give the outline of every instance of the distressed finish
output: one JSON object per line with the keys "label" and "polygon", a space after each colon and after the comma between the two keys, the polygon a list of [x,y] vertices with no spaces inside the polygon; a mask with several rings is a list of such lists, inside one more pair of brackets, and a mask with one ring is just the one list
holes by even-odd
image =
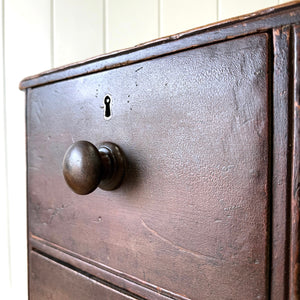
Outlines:
{"label": "distressed finish", "polygon": [[95,278],[88,278],[86,273],[81,273],[67,266],[54,262],[48,258],[33,251],[30,254],[32,262],[31,276],[32,288],[31,292],[32,296],[31,299],[39,300],[44,299],[57,299],[61,300],[82,299],[96,300],[97,299],[106,300],[117,299],[115,300],[132,299],[137,299],[128,295],[124,294],[124,291],[117,290],[102,284],[101,282]]}
{"label": "distressed finish", "polygon": [[[299,292],[299,180],[298,27],[288,23],[300,21],[300,9],[296,3],[245,18],[189,32],[175,38],[155,41],[135,49],[123,51],[26,79],[20,85],[27,89],[28,207],[30,293],[32,299],[46,299],[48,290],[57,283],[60,288],[50,296],[59,299],[66,281],[65,299],[74,299],[74,291],[68,287],[72,279],[85,292],[96,279],[97,284],[90,290],[104,299],[119,299],[120,294],[138,299],[297,299]],[[121,186],[115,192],[97,189],[87,196],[75,195],[64,182],[62,164],[65,152],[72,143],[87,139],[97,147],[107,140],[120,146],[127,159],[127,173]],[[51,269],[58,274],[51,280],[46,275]],[[108,114],[105,100],[109,94],[110,104]],[[81,299],[93,299],[91,295]],[[224,37],[231,30],[231,36]]]}
{"label": "distressed finish", "polygon": [[291,171],[292,175],[291,182],[291,219],[290,217],[291,235],[290,262],[290,297],[296,299],[300,299],[300,137],[300,93],[299,95],[300,80],[300,26],[298,25],[293,28],[294,53],[293,51],[293,96],[292,107],[293,119],[292,142],[293,147],[292,150],[292,164]]}

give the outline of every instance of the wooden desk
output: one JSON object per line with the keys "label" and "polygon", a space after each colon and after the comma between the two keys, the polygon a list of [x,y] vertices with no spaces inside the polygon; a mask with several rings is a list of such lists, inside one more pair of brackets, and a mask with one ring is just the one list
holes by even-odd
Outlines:
{"label": "wooden desk", "polygon": [[[29,275],[30,299],[271,299],[299,299],[299,46],[300,4],[295,2],[286,5],[153,41],[136,47],[104,55],[24,79],[19,86],[26,91],[27,113],[28,206]],[[98,188],[87,195],[78,195],[69,188],[64,179],[62,162],[69,145],[82,140],[92,142],[98,149],[103,142],[112,142],[122,150],[126,159],[125,175],[119,188],[109,191]],[[84,181],[96,173],[89,168],[95,164],[75,147],[75,163],[83,188],[88,184]],[[100,182],[109,175],[101,169]]]}

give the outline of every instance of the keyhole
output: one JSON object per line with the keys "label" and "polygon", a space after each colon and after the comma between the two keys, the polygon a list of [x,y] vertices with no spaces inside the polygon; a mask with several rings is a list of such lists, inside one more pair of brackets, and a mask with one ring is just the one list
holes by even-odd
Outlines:
{"label": "keyhole", "polygon": [[106,119],[110,119],[111,117],[111,98],[108,96],[107,95],[104,99],[104,118]]}

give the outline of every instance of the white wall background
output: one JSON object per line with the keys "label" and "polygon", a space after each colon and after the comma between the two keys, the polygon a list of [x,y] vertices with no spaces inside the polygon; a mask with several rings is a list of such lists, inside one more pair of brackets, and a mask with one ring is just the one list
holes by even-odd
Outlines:
{"label": "white wall background", "polygon": [[25,155],[25,94],[17,89],[20,80],[27,76],[58,66],[122,48],[129,47],[156,38],[196,27],[285,2],[281,0],[253,0],[249,1],[233,0],[84,0],[0,0],[0,284],[2,299],[27,299],[26,238],[26,178]]}

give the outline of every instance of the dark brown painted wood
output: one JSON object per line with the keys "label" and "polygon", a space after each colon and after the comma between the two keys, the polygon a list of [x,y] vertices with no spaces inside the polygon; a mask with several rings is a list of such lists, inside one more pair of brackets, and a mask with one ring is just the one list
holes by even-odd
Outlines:
{"label": "dark brown painted wood", "polygon": [[[269,204],[268,185],[269,145],[268,100],[268,34],[259,34],[187,51],[145,62],[29,90],[28,116],[29,226],[31,233],[88,258],[175,293],[193,299],[216,299],[239,298],[242,294],[245,299],[266,298],[268,287],[267,217]],[[117,191],[107,192],[98,189],[85,197],[74,194],[65,183],[62,174],[62,161],[66,150],[74,141],[87,139],[97,146],[103,141],[112,141],[122,148],[129,162],[127,178]],[[103,99],[108,93],[112,96],[112,118],[108,121],[103,118]]]}
{"label": "dark brown painted wood", "polygon": [[247,15],[204,26],[178,34],[162,38],[127,49],[106,54],[80,62],[48,71],[25,79],[20,84],[20,88],[23,89],[79,76],[93,73],[130,64],[168,54],[225,40],[260,32],[270,30],[274,27],[284,26],[288,24],[300,22],[300,16],[299,1],[292,2],[283,4],[279,6],[266,9]]}
{"label": "dark brown painted wood", "polygon": [[95,279],[63,265],[55,262],[33,251],[30,253],[31,257],[30,286],[31,299],[36,300],[47,299],[72,300],[76,299],[80,300],[84,299],[95,300],[101,299],[102,300],[109,300],[113,299],[117,300],[130,299],[141,299],[133,296],[129,296],[99,282]]}
{"label": "dark brown painted wood", "polygon": [[293,148],[292,158],[293,160],[292,167],[291,203],[291,238],[290,261],[290,299],[300,299],[300,138],[299,140],[300,132],[300,93],[299,95],[300,84],[300,25],[294,27],[293,34],[294,49],[293,58],[294,73],[293,76]]}
{"label": "dark brown painted wood", "polygon": [[67,249],[34,236],[30,236],[30,242],[31,246],[38,251],[45,253],[54,258],[77,268],[94,276],[121,288],[142,298],[154,300],[166,300],[168,299],[187,300],[185,297],[178,295],[154,285],[148,283],[125,273],[125,274],[119,271],[82,256]]}
{"label": "dark brown painted wood", "polygon": [[289,64],[290,57],[289,53],[290,39],[290,27],[276,28],[273,31],[274,58],[273,97],[273,158],[272,169],[273,174],[272,191],[272,246],[273,244],[272,253],[271,282],[271,299],[286,299],[288,291],[286,283],[288,279],[288,255],[287,257],[289,238],[288,213],[290,200],[289,193],[288,156],[289,151],[288,146],[289,128],[288,105],[290,97],[289,81],[290,63]]}
{"label": "dark brown painted wood", "polygon": [[[299,239],[299,155],[299,32],[300,4],[299,1],[157,40],[132,48],[104,55],[25,79],[19,86],[26,90],[27,106],[28,214],[30,300],[40,291],[39,299],[45,299],[50,287],[57,285],[62,293],[64,281],[68,287],[73,280],[83,287],[79,293],[96,293],[101,299],[111,292],[109,299],[132,297],[138,299],[299,299]],[[62,173],[62,162],[65,152],[71,144],[79,140],[87,140],[98,146],[103,142],[114,142],[122,148],[128,160],[127,174],[120,188],[109,192],[98,189],[88,196],[75,195],[65,184]],[[74,296],[75,292],[66,287],[66,294]],[[107,96],[111,101],[108,109],[104,103]],[[59,275],[49,278],[52,269]],[[37,274],[36,278],[30,277],[33,271]]]}

